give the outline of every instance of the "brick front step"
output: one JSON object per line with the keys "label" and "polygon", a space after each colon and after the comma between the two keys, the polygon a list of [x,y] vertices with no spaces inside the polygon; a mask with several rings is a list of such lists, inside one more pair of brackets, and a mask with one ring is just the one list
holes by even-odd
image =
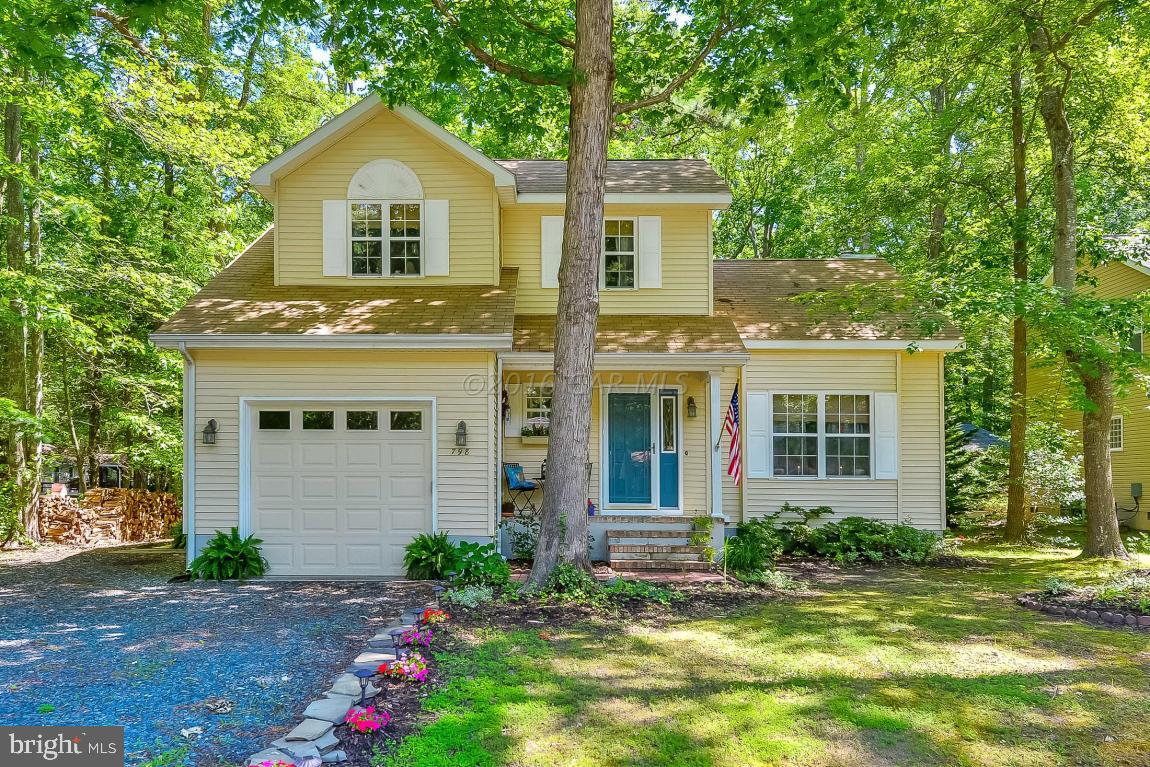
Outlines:
{"label": "brick front step", "polygon": [[671,553],[684,554],[703,554],[705,546],[648,544],[613,544],[608,547],[610,553],[634,553],[667,554]]}
{"label": "brick front step", "polygon": [[689,538],[693,532],[689,530],[647,530],[635,529],[627,530],[614,529],[605,531],[608,539],[619,538]]}
{"label": "brick front step", "polygon": [[610,559],[609,564],[612,569],[624,571],[635,571],[639,570],[650,571],[711,571],[711,563],[696,561],[641,560],[630,560]]}
{"label": "brick front step", "polygon": [[606,514],[588,517],[590,522],[624,525],[634,523],[680,524],[689,526],[692,520],[691,516],[671,515],[639,515]]}

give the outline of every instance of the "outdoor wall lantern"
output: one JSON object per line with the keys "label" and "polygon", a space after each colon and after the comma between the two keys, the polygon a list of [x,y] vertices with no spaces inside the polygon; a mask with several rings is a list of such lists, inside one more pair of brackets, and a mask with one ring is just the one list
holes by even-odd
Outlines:
{"label": "outdoor wall lantern", "polygon": [[695,401],[694,397],[688,397],[687,402],[687,412],[688,418],[696,418],[698,413],[697,412],[697,405]]}
{"label": "outdoor wall lantern", "polygon": [[218,425],[216,419],[211,419],[204,428],[203,433],[203,443],[207,445],[211,445],[216,443],[218,429]]}
{"label": "outdoor wall lantern", "polygon": [[456,429],[455,443],[457,447],[466,447],[467,443],[467,424],[462,420],[458,422]]}

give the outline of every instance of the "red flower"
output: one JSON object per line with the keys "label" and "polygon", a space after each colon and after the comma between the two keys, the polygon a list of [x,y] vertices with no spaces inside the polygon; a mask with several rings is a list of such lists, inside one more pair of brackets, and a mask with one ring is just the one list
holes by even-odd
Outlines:
{"label": "red flower", "polygon": [[377,671],[381,674],[389,674],[389,663],[383,663],[378,667]]}

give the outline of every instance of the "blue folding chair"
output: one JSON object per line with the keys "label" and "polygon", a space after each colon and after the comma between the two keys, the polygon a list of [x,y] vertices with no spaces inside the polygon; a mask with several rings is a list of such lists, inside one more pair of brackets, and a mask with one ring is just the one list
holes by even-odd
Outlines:
{"label": "blue folding chair", "polygon": [[534,512],[533,495],[539,486],[536,482],[524,478],[523,467],[518,463],[506,463],[503,465],[510,498],[517,512],[523,512],[529,508]]}

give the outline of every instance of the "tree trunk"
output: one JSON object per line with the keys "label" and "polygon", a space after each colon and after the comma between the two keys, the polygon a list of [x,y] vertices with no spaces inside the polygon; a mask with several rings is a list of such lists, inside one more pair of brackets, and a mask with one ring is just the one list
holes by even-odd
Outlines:
{"label": "tree trunk", "polygon": [[1120,533],[1113,496],[1109,441],[1110,422],[1113,416],[1113,379],[1109,369],[1102,367],[1093,373],[1079,372],[1087,396],[1096,407],[1086,409],[1083,415],[1083,456],[1086,491],[1086,513],[1087,537],[1082,553],[1082,557],[1128,558]]}
{"label": "tree trunk", "polygon": [[[1077,203],[1074,176],[1074,139],[1065,106],[1065,91],[1070,81],[1068,65],[1063,64],[1060,72],[1051,69],[1057,53],[1049,30],[1042,24],[1028,18],[1027,33],[1035,64],[1036,79],[1041,89],[1039,105],[1051,151],[1055,222],[1053,262],[1053,283],[1062,293],[1062,300],[1070,305],[1076,286],[1076,225]],[[1066,356],[1079,377],[1092,406],[1084,414],[1082,432],[1087,524],[1087,541],[1083,551],[1084,557],[1128,558],[1119,533],[1113,493],[1109,447],[1109,430],[1113,407],[1113,386],[1112,373],[1104,361],[1081,361],[1075,349],[1066,349]]]}
{"label": "tree trunk", "polygon": [[[26,349],[25,353],[24,410],[38,420],[42,418],[44,407],[44,335],[41,326],[42,314],[39,306],[26,307]],[[38,428],[32,433],[25,431],[22,435],[24,461],[28,475],[28,498],[24,507],[23,524],[26,534],[34,540],[39,540],[39,515],[40,479],[43,462],[43,445],[41,432]],[[33,184],[29,217],[26,271],[34,275],[38,274],[41,258],[41,202],[39,186],[40,176],[40,146],[38,130],[30,132],[28,151],[30,155],[29,171]]]}
{"label": "tree trunk", "polygon": [[[1013,320],[1011,403],[1007,513],[1004,538],[1007,542],[1019,542],[1026,539],[1029,519],[1025,495],[1025,439],[1028,415],[1027,404],[1027,377],[1028,373],[1026,351],[1028,330],[1026,318],[1020,315]],[[1013,57],[1011,73],[1012,161],[1014,180],[1013,257],[1013,270],[1016,287],[1023,287],[1028,282],[1028,226],[1029,202],[1026,167],[1026,149],[1021,64],[1022,51],[1018,49]]]}
{"label": "tree trunk", "polygon": [[588,447],[593,385],[595,341],[599,303],[598,286],[603,230],[603,202],[608,144],[611,131],[615,72],[612,35],[613,21],[613,0],[578,0],[576,7],[576,32],[569,126],[569,149],[564,226],[554,349],[554,381],[548,453],[548,481],[542,508],[540,531],[528,588],[542,586],[560,559],[590,572],[590,558],[586,540],[588,525],[586,509]]}
{"label": "tree trunk", "polygon": [[[946,208],[942,193],[936,189],[934,193],[935,198],[932,204],[927,248],[929,262],[936,265],[942,254],[942,240],[946,224]],[[943,162],[949,159],[952,136],[944,121],[947,97],[946,83],[940,83],[930,89],[932,111],[939,137],[939,151]]]}

